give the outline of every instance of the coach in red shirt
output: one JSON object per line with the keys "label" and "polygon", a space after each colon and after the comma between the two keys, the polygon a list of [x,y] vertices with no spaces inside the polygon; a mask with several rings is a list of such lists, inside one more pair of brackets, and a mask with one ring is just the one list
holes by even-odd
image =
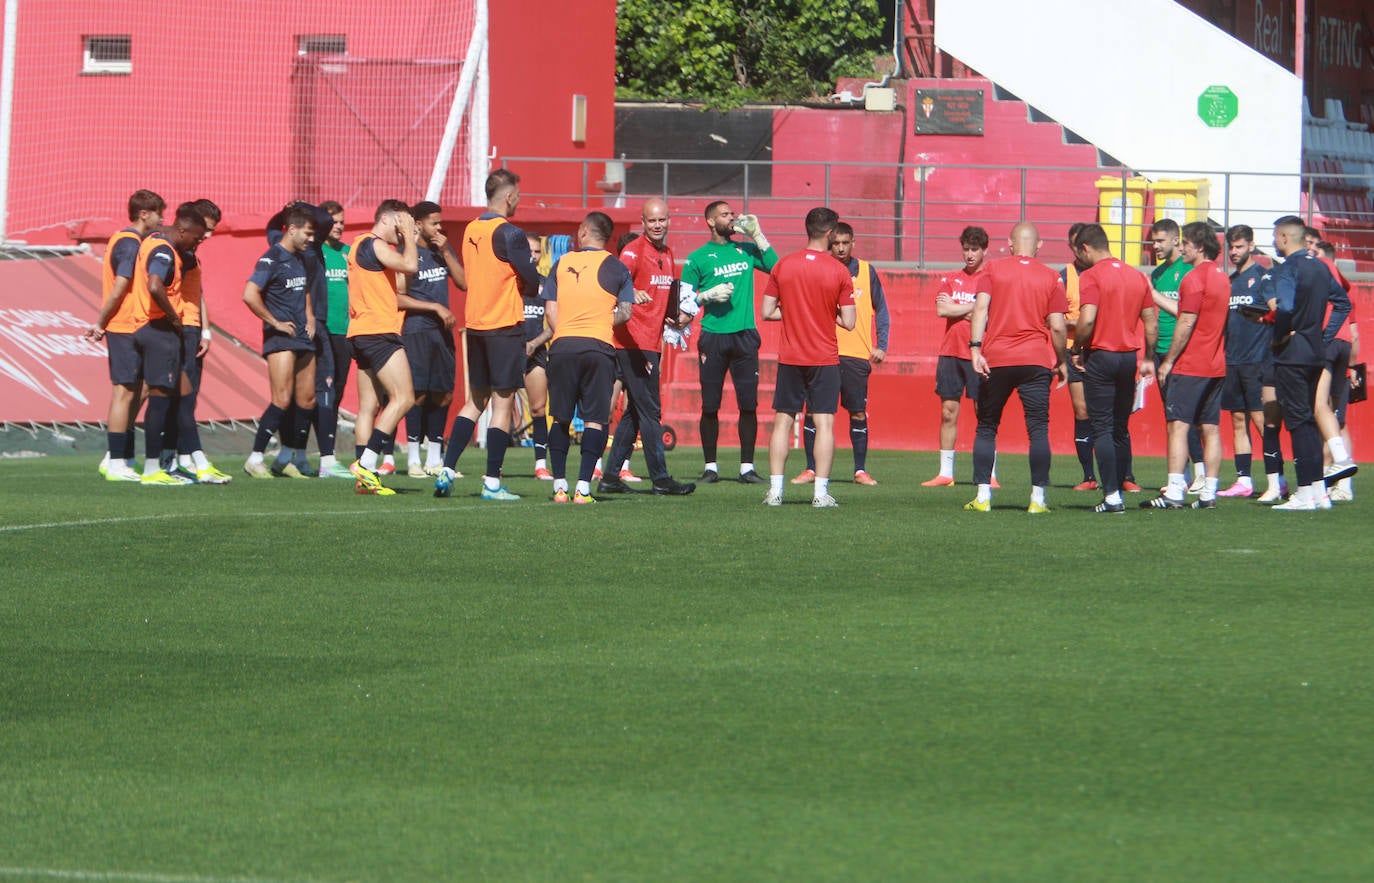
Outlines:
{"label": "coach in red shirt", "polygon": [[1158,332],[1157,310],[1149,283],[1143,274],[1112,256],[1104,228],[1098,224],[1088,224],[1080,228],[1071,242],[1078,262],[1088,267],[1079,274],[1079,312],[1073,348],[1069,351],[1076,367],[1083,372],[1085,403],[1093,434],[1104,500],[1093,509],[1099,513],[1124,513],[1125,507],[1121,496],[1122,476],[1131,474],[1132,462],[1129,421],[1134,401],[1137,370],[1141,376],[1154,374],[1154,364],[1148,354],[1155,351]]}
{"label": "coach in red shirt", "polygon": [[828,481],[834,453],[833,427],[841,386],[836,325],[852,331],[856,322],[853,281],[847,268],[829,254],[829,240],[839,221],[838,215],[826,207],[813,208],[805,217],[807,248],[781,259],[771,271],[762,306],[762,319],[783,322],[773,403],[775,414],[769,454],[771,487],[764,501],[769,506],[781,506],[786,463],[796,416],[804,408],[813,416],[816,429],[815,446],[816,473],[812,505],[816,508],[831,508],[839,505],[828,492]]}
{"label": "coach in red shirt", "polygon": [[1206,479],[1198,499],[1191,506],[1196,509],[1214,509],[1222,451],[1219,428],[1221,392],[1226,372],[1224,333],[1229,312],[1230,278],[1215,262],[1221,251],[1215,234],[1205,222],[1191,222],[1181,230],[1182,258],[1193,267],[1183,278],[1176,307],[1172,304],[1165,308],[1178,313],[1173,340],[1158,369],[1158,379],[1166,401],[1168,483],[1162,496],[1141,504],[1142,508],[1183,509],[1187,487],[1183,472],[1188,457],[1187,436],[1190,426],[1198,425],[1202,437]]}
{"label": "coach in red shirt", "polygon": [[1067,297],[1058,273],[1034,258],[1042,243],[1035,225],[1022,221],[1013,228],[1008,242],[1013,255],[991,262],[978,292],[971,324],[970,341],[974,369],[985,378],[977,402],[978,423],[974,447],[974,480],[978,487],[976,498],[964,507],[969,510],[987,512],[991,509],[991,477],[996,455],[996,438],[1005,404],[1014,390],[1019,394],[1025,416],[1033,488],[1028,513],[1039,514],[1049,511],[1045,503],[1051,460],[1048,432],[1050,381],[1056,373],[1065,378]]}

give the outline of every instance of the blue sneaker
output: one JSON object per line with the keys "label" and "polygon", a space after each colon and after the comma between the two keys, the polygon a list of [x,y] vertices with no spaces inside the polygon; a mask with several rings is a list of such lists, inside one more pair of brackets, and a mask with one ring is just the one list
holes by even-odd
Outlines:
{"label": "blue sneaker", "polygon": [[481,494],[481,499],[485,500],[500,501],[515,501],[521,498],[517,495],[512,493],[503,485],[493,490],[484,485]]}
{"label": "blue sneaker", "polygon": [[446,498],[450,497],[455,475],[454,470],[444,467],[440,471],[436,478],[433,496],[437,498]]}

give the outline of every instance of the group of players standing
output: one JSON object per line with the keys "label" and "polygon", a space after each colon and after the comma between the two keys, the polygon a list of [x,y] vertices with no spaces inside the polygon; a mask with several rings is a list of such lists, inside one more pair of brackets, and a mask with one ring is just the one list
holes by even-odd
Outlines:
{"label": "group of players standing", "polygon": [[[1068,384],[1075,413],[1075,437],[1085,478],[1075,490],[1103,490],[1099,513],[1124,513],[1123,492],[1141,491],[1133,476],[1129,421],[1145,381],[1158,380],[1167,424],[1167,484],[1142,509],[1186,509],[1186,494],[1197,495],[1190,508],[1215,509],[1217,497],[1252,497],[1250,425],[1261,426],[1267,488],[1259,499],[1281,511],[1330,509],[1333,500],[1351,500],[1350,478],[1357,472],[1343,427],[1353,349],[1359,345],[1345,279],[1331,260],[1330,246],[1294,215],[1276,220],[1273,245],[1284,261],[1267,266],[1256,261],[1253,229],[1241,224],[1227,231],[1228,254],[1236,272],[1229,275],[1217,264],[1221,249],[1216,233],[1206,223],[1157,222],[1150,231],[1159,263],[1149,280],[1113,256],[1104,227],[1077,223],[1068,233],[1075,260],[1058,275],[1034,258],[1042,243],[1034,225],[1017,224],[1010,235],[1011,256],[984,264],[989,238],[982,228],[968,227],[961,237],[966,266],[942,279],[936,307],[948,323],[937,370],[937,394],[942,398],[941,472],[925,486],[953,485],[954,445],[960,396],[977,401],[978,427],[974,447],[975,498],[964,508],[987,513],[991,508],[995,443],[1003,408],[1013,390],[1019,394],[1026,417],[1033,487],[1028,512],[1045,513],[1049,471],[1048,412],[1052,379]],[[1237,479],[1230,488],[1217,490],[1221,459],[1220,410],[1232,411]],[[1288,500],[1278,435],[1281,423],[1290,431],[1298,489]]]}

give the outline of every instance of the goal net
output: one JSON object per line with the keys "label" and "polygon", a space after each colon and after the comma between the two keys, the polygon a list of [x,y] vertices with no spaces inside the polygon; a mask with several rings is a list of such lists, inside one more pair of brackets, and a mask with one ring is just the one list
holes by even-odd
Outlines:
{"label": "goal net", "polygon": [[205,196],[221,204],[228,222],[264,218],[290,199],[340,201],[350,215],[369,213],[382,198],[435,199],[445,205],[480,204],[487,159],[486,0],[417,0],[386,7],[312,0],[283,4],[266,0],[221,0],[168,4],[137,0],[117,5],[80,0],[3,0],[15,12],[11,130],[4,237],[41,242],[68,241],[83,223],[121,223],[128,194],[140,188],[154,189],[172,205]]}

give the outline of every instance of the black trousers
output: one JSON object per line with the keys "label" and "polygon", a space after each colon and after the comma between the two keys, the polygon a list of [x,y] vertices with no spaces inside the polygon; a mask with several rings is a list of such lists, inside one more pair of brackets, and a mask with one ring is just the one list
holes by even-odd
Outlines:
{"label": "black trousers", "polygon": [[1049,407],[1052,371],[1042,366],[1005,366],[992,369],[980,387],[977,408],[978,423],[973,454],[975,484],[989,484],[996,458],[996,439],[1004,408],[1014,390],[1020,397],[1029,441],[1029,458],[1033,485],[1043,487],[1049,484],[1051,456],[1048,435]]}
{"label": "black trousers", "polygon": [[1105,496],[1121,491],[1122,476],[1131,474],[1132,458],[1129,430],[1129,420],[1135,396],[1136,353],[1092,350],[1087,353],[1084,371],[1084,392],[1089,421],[1092,427],[1098,466],[1098,477]]}

